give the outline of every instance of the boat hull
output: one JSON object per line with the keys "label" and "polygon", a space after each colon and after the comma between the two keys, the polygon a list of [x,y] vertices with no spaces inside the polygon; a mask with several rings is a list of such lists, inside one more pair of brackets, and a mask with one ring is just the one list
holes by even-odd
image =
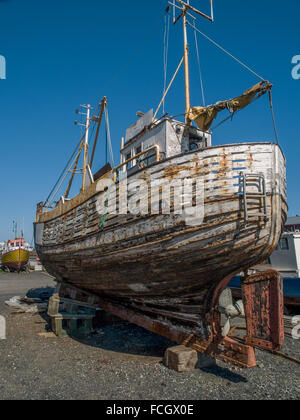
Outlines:
{"label": "boat hull", "polygon": [[[48,213],[39,214],[35,229],[36,250],[46,270],[58,280],[96,294],[109,301],[121,304],[152,316],[163,317],[195,326],[211,311],[215,295],[224,289],[232,276],[266,260],[276,247],[281,235],[287,213],[285,160],[279,147],[273,144],[250,143],[215,147],[175,157],[151,166],[128,177],[129,188],[137,180],[149,181],[154,178],[169,182],[187,177],[204,182],[204,217],[202,223],[195,226],[188,225],[183,216],[174,214],[109,215],[103,228],[98,227],[101,220],[97,204],[99,199],[107,196],[100,180],[87,191],[69,202]],[[241,193],[241,178],[245,174],[261,174],[265,177],[266,189],[265,207],[266,217],[252,217],[245,219],[245,205]],[[247,210],[251,213],[261,211],[262,201],[250,200]],[[174,193],[170,200],[174,200]]]}
{"label": "boat hull", "polygon": [[14,250],[4,253],[2,256],[2,265],[5,266],[11,270],[14,271],[20,272],[27,264],[29,260],[29,251],[21,249],[16,249],[18,250]]}

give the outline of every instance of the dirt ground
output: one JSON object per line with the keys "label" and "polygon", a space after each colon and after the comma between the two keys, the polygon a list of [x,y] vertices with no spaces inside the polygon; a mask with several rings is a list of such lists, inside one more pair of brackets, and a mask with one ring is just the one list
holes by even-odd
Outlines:
{"label": "dirt ground", "polygon": [[[167,340],[126,322],[115,320],[105,321],[96,329],[95,333],[81,340],[68,337],[58,338],[50,334],[39,335],[50,331],[47,317],[43,315],[19,314],[5,305],[4,301],[15,295],[24,296],[29,289],[54,286],[53,280],[46,273],[34,273],[30,274],[0,274],[0,315],[5,316],[7,321],[7,340],[0,340],[0,400],[30,399],[43,400],[69,399],[102,400],[179,400],[230,399],[289,399],[298,400],[300,396],[300,366],[292,362],[262,351],[256,351],[258,365],[255,369],[243,370],[219,361],[216,367],[209,369],[197,369],[189,373],[177,373],[166,368],[162,363],[162,358],[167,347],[174,344]],[[287,338],[283,351],[294,357],[300,358],[300,341]]]}

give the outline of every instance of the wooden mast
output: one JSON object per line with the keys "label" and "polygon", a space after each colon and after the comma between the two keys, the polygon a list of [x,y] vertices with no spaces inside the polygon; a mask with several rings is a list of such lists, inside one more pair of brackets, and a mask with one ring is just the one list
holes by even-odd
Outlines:
{"label": "wooden mast", "polygon": [[187,125],[191,125],[191,121],[189,117],[190,105],[191,107],[190,98],[190,85],[189,64],[189,48],[187,34],[187,20],[186,15],[187,9],[188,8],[184,7],[183,12],[183,22],[184,44],[184,57],[185,79],[185,99],[186,103],[185,116],[185,121]]}
{"label": "wooden mast", "polygon": [[85,189],[86,174],[87,170],[88,158],[88,150],[89,146],[88,144],[89,132],[90,118],[90,114],[91,106],[89,105],[87,105],[87,111],[86,130],[85,134],[84,153],[84,157],[83,172],[82,187],[82,191],[86,190]]}
{"label": "wooden mast", "polygon": [[[185,116],[185,121],[187,125],[191,125],[191,121],[189,117],[189,112],[191,107],[190,92],[190,85],[189,62],[189,49],[187,33],[187,24],[188,26],[187,15],[188,15],[195,19],[190,12],[196,13],[212,22],[214,21],[213,12],[213,0],[209,0],[211,5],[211,16],[209,16],[190,5],[190,0],[182,1],[184,0],[173,0],[172,3],[169,0],[169,4],[173,5],[174,11],[174,25],[182,16],[183,20],[183,26],[184,48],[184,56],[185,78],[185,99],[186,103]],[[175,8],[181,10],[180,16],[175,20]],[[177,5],[176,2],[180,4],[180,6]]]}

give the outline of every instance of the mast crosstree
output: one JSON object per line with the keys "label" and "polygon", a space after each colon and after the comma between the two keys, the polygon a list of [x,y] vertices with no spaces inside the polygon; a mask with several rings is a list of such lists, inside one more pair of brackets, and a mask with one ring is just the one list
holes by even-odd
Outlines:
{"label": "mast crosstree", "polygon": [[[213,0],[209,0],[211,5],[211,14],[210,16],[202,12],[191,5],[189,0],[185,2],[181,0],[174,0],[168,2],[173,8],[174,24],[176,24],[182,17],[183,21],[183,27],[184,49],[184,57],[185,79],[185,95],[186,107],[185,118],[186,124],[190,125],[191,121],[189,117],[189,112],[191,107],[190,94],[190,86],[189,63],[189,49],[187,33],[187,26],[188,24],[187,19],[187,15],[195,19],[195,17],[189,12],[193,12],[214,23],[213,6]],[[176,9],[181,11],[180,15],[176,19]]]}

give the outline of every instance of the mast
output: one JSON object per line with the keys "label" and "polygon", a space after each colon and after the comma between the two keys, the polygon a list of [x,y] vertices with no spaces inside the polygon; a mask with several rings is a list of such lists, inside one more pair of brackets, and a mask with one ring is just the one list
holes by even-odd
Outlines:
{"label": "mast", "polygon": [[189,117],[189,111],[191,106],[190,97],[190,85],[189,64],[189,49],[187,33],[187,20],[186,15],[187,9],[188,8],[184,7],[183,12],[183,23],[184,45],[184,57],[185,79],[185,100],[186,104],[185,115],[185,121],[187,125],[191,125],[191,121]]}
{"label": "mast", "polygon": [[[187,16],[189,16],[195,20],[195,17],[190,13],[193,12],[203,17],[212,22],[214,22],[213,11],[213,0],[209,0],[210,4],[210,16],[200,11],[191,5],[190,4],[190,0],[182,1],[184,0],[173,0],[168,3],[173,6],[174,24],[175,24],[179,21],[182,16],[183,20],[183,27],[184,49],[184,56],[185,78],[185,100],[186,104],[185,109],[185,121],[187,125],[191,125],[191,121],[189,117],[189,112],[191,107],[190,92],[190,85],[189,62],[189,49],[187,33],[187,25],[189,24],[187,20]],[[180,9],[181,13],[178,18],[175,17],[176,13],[175,12],[176,9]]]}
{"label": "mast", "polygon": [[17,238],[18,226],[18,222],[17,219],[14,223],[15,238],[16,240]]}
{"label": "mast", "polygon": [[84,153],[83,173],[82,186],[82,191],[86,190],[85,189],[86,173],[87,169],[88,155],[88,147],[89,147],[88,143],[89,133],[90,117],[91,105],[87,104],[89,105],[86,106],[87,110],[86,130],[85,134]]}

